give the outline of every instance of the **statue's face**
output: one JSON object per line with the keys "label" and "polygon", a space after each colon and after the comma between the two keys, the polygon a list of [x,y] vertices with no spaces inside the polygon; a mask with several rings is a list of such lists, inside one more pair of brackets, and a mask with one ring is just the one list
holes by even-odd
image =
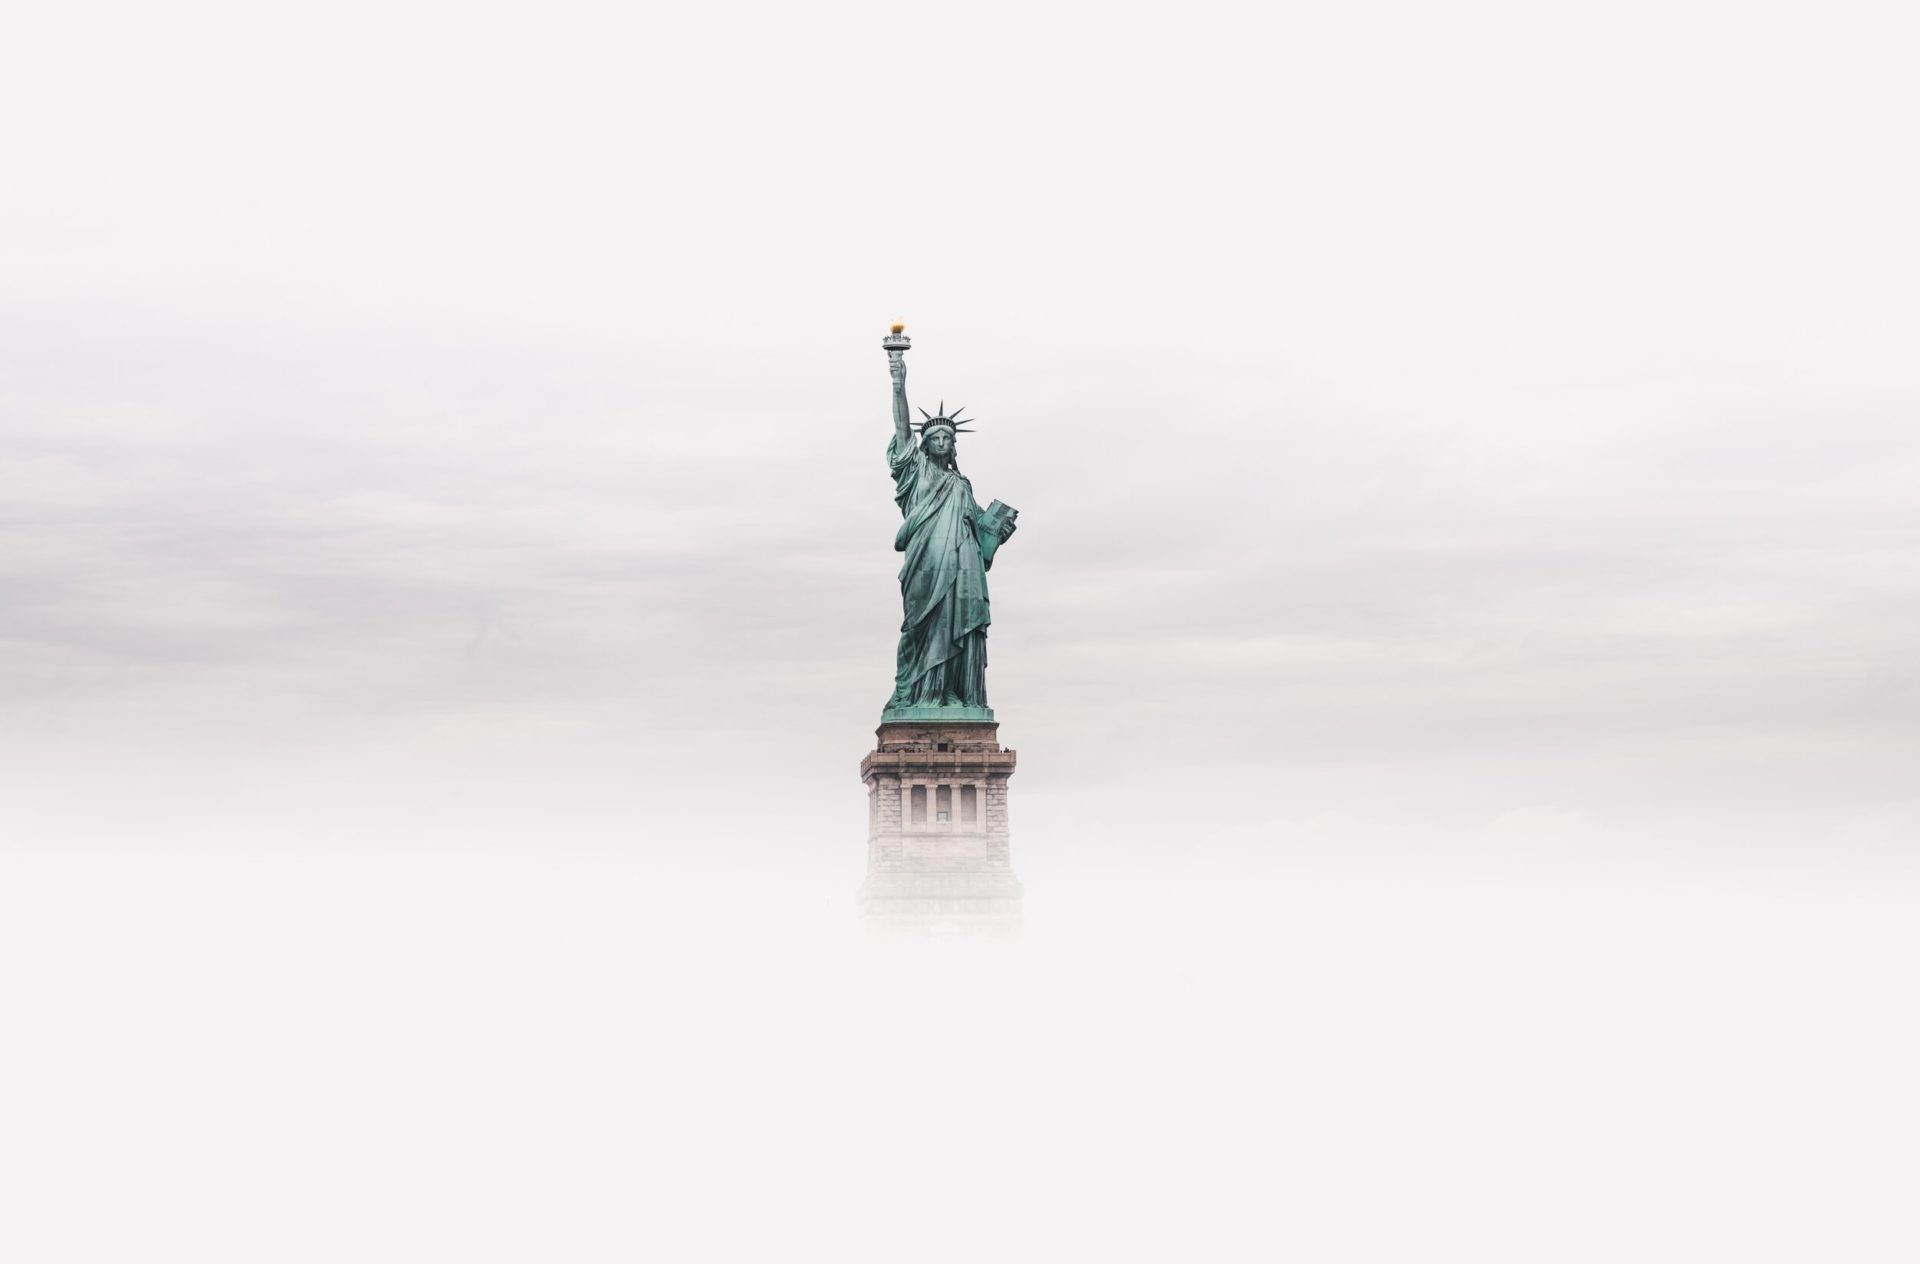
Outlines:
{"label": "statue's face", "polygon": [[925,448],[930,455],[938,457],[950,456],[954,450],[954,437],[952,432],[944,428],[936,428],[928,432],[925,441]]}

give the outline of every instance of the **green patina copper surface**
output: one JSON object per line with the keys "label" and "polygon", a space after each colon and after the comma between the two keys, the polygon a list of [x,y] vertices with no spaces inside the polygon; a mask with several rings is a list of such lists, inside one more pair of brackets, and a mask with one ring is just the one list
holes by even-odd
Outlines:
{"label": "green patina copper surface", "polygon": [[887,453],[902,521],[893,546],[905,555],[899,576],[904,616],[899,640],[894,689],[882,716],[883,721],[993,721],[985,689],[986,638],[991,619],[986,575],[998,548],[1014,533],[1016,512],[997,501],[983,510],[955,460],[956,422],[944,413],[927,416],[916,442],[905,390],[905,339],[897,328],[886,341],[893,384],[894,434]]}

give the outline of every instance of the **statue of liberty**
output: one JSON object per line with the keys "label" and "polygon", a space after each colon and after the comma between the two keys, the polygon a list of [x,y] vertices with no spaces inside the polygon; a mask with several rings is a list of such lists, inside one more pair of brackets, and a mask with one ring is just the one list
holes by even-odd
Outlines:
{"label": "statue of liberty", "polygon": [[962,430],[959,407],[952,415],[921,412],[925,421],[912,423],[906,395],[904,354],[910,344],[897,323],[882,344],[888,352],[893,386],[894,434],[887,453],[903,520],[893,547],[906,555],[899,575],[904,609],[893,690],[882,721],[992,721],[985,690],[986,640],[990,611],[986,575],[998,546],[1014,533],[1016,512],[997,501],[982,510],[955,459],[956,437]]}

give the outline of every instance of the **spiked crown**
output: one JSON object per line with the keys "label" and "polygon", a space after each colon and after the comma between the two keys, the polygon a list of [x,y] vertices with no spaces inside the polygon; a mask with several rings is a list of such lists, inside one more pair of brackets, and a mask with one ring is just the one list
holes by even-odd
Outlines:
{"label": "spiked crown", "polygon": [[965,427],[976,419],[967,419],[963,422],[960,416],[965,407],[956,408],[951,416],[946,415],[943,400],[937,414],[928,414],[924,408],[920,409],[925,419],[922,423],[914,423],[915,429],[922,433],[937,428],[945,428],[954,433],[971,433]]}

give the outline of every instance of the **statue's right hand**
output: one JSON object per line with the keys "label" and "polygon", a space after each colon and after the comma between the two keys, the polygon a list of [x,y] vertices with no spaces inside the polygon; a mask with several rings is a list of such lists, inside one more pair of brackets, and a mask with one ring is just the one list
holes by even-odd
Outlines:
{"label": "statue's right hand", "polygon": [[899,352],[889,352],[889,365],[891,377],[895,384],[904,384],[906,373],[904,355]]}

